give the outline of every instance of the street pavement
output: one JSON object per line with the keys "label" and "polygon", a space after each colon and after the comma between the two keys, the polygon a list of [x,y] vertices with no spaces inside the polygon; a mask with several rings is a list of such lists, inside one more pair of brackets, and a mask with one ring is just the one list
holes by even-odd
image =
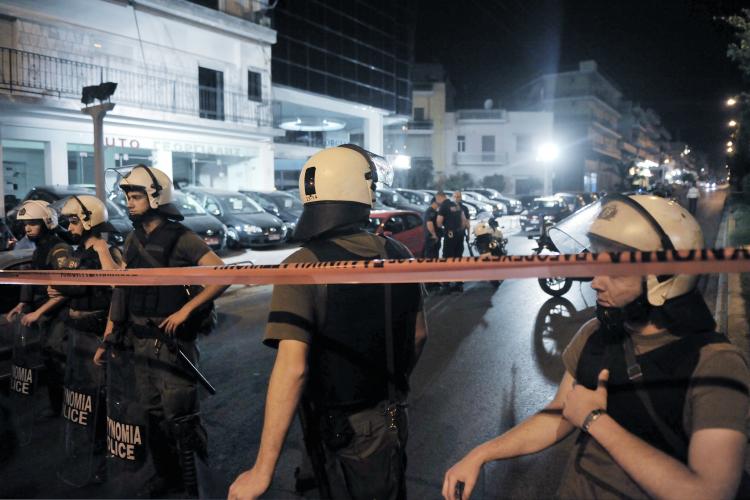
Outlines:
{"label": "street pavement", "polygon": [[[444,472],[473,447],[499,434],[542,408],[553,396],[564,369],[559,356],[580,325],[594,315],[595,297],[589,283],[576,283],[564,297],[555,299],[546,295],[535,280],[507,280],[498,289],[486,282],[467,283],[463,294],[429,296],[425,303],[430,338],[413,376],[409,410],[410,418],[408,485],[410,498],[439,498]],[[203,393],[202,411],[210,442],[210,457],[213,483],[209,486],[212,497],[223,497],[235,476],[252,465],[259,445],[265,395],[275,352],[261,344],[272,290],[271,286],[247,287],[234,286],[217,303],[220,319],[219,329],[201,340],[201,367],[219,392],[214,397]],[[13,458],[0,464],[0,497],[107,497],[104,485],[75,490],[66,487],[54,476],[60,448],[59,419],[37,421],[34,443],[18,451]],[[485,465],[473,498],[502,498],[535,499],[553,497],[572,442],[571,438],[538,455]],[[303,449],[299,425],[295,422],[288,436],[268,498],[294,498],[294,469],[302,463]],[[711,244],[719,225],[725,192],[720,190],[702,197],[698,217]],[[534,244],[508,220],[505,229],[512,254],[529,254]],[[705,279],[708,303],[715,303],[716,283]],[[279,259],[292,248],[261,252],[265,259]],[[363,314],[373,314],[364,303]]]}

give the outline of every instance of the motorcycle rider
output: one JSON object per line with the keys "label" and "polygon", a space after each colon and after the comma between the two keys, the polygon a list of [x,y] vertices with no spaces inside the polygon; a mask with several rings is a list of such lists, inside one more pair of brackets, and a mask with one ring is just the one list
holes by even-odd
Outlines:
{"label": "motorcycle rider", "polygon": [[[591,285],[597,293],[597,315],[581,328],[562,355],[566,371],[551,404],[500,436],[477,447],[446,472],[442,491],[444,498],[452,500],[462,494],[469,499],[482,465],[489,461],[530,454],[546,449],[580,428],[558,491],[560,498],[734,498],[742,472],[746,442],[745,418],[748,412],[749,372],[741,352],[722,335],[714,332],[716,325],[702,296],[696,289],[697,275],[596,276]],[[697,221],[677,203],[653,196],[610,195],[549,231],[562,253],[638,250],[642,251],[698,249],[703,247],[703,237]]]}
{"label": "motorcycle rider", "polygon": [[[239,475],[228,492],[231,499],[257,498],[269,487],[286,434],[299,402],[303,406],[300,415],[308,451],[322,498],[405,498],[405,450],[408,428],[405,399],[409,390],[408,379],[426,339],[426,328],[422,306],[421,288],[418,284],[376,285],[275,286],[264,343],[278,350],[269,385],[262,436],[255,466]],[[305,242],[302,247],[284,262],[311,262],[409,257],[409,251],[397,241],[365,232],[377,182],[389,183],[387,177],[393,173],[382,158],[351,144],[326,149],[313,155],[304,165],[300,175],[300,195],[305,208],[295,231],[295,239]]]}
{"label": "motorcycle rider", "polygon": [[[106,418],[103,368],[93,363],[92,359],[101,342],[104,333],[113,289],[108,286],[95,286],[59,285],[52,287],[67,299],[68,311],[65,326],[68,350],[64,389],[65,394],[63,416],[66,420],[65,455],[72,460],[64,460],[59,475],[65,481],[76,486],[82,486],[91,481],[103,481],[105,471],[105,426]],[[70,259],[68,267],[72,269],[119,269],[124,265],[122,255],[116,247],[110,247],[101,234],[116,230],[108,221],[107,208],[101,200],[91,195],[72,195],[63,205],[60,212],[68,220],[68,231],[77,248]]]}
{"label": "motorcycle rider", "polygon": [[[211,285],[199,290],[184,286],[145,286],[120,288],[115,291],[123,294],[113,299],[105,342],[118,342],[118,337],[110,334],[116,320],[125,319],[120,326],[126,345],[131,346],[136,366],[131,384],[137,390],[129,396],[136,398],[135,404],[146,409],[148,425],[148,448],[155,470],[138,493],[155,497],[173,491],[181,491],[192,496],[198,495],[197,472],[198,458],[206,458],[207,435],[200,421],[196,379],[185,371],[178,351],[182,351],[194,365],[198,363],[197,335],[205,318],[210,316],[211,302],[228,287],[221,285]],[[138,165],[120,180],[119,186],[126,194],[129,214],[135,229],[126,239],[124,253],[127,268],[206,266],[223,265],[222,261],[200,237],[178,222],[184,218],[173,202],[172,180],[158,168]],[[104,353],[104,347],[97,349],[95,361],[101,363]]]}
{"label": "motorcycle rider", "polygon": [[[42,354],[45,370],[41,376],[46,382],[50,405],[49,409],[45,412],[45,416],[55,416],[60,414],[63,396],[62,387],[66,350],[63,323],[56,320],[65,299],[54,291],[50,294],[47,286],[39,285],[24,285],[21,289],[20,301],[6,316],[7,321],[11,321],[19,314],[24,314],[20,321],[25,327],[39,326],[42,336]],[[40,200],[28,200],[22,204],[18,212],[17,220],[23,223],[26,236],[35,246],[32,258],[31,268],[35,270],[67,269],[72,253],[72,248],[60,238],[56,231],[58,224],[57,212],[47,202]]]}

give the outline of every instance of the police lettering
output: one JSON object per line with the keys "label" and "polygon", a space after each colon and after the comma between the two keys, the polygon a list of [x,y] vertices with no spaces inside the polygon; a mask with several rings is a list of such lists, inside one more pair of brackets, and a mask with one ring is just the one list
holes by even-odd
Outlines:
{"label": "police lettering", "polygon": [[136,461],[136,453],[142,444],[141,431],[139,425],[124,424],[107,417],[107,446],[110,454],[118,458],[132,461]]}
{"label": "police lettering", "polygon": [[11,383],[10,381],[11,390],[24,395],[30,395],[32,390],[33,378],[33,373],[32,369],[12,365],[11,370]]}
{"label": "police lettering", "polygon": [[63,417],[74,423],[84,426],[88,425],[88,420],[90,413],[92,410],[92,397],[86,394],[76,392],[67,388],[64,388],[64,396]]}

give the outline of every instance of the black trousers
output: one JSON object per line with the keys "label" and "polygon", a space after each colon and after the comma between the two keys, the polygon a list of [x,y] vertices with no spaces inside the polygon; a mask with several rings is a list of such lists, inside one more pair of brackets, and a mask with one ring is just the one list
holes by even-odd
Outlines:
{"label": "black trousers", "polygon": [[[443,240],[443,258],[459,257],[463,256],[464,244],[463,232],[455,231],[448,231]],[[448,235],[452,233],[452,237]]]}
{"label": "black trousers", "polygon": [[440,239],[434,239],[427,237],[425,239],[425,244],[423,254],[424,258],[439,258],[440,243]]}

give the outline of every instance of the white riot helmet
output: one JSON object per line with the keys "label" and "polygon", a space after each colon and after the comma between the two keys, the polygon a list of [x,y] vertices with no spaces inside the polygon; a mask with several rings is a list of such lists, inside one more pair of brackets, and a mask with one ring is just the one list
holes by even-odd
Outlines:
{"label": "white riot helmet", "polygon": [[89,231],[95,229],[105,232],[114,231],[114,227],[108,222],[108,211],[104,202],[95,196],[91,195],[71,195],[63,205],[60,211],[61,215],[69,217],[73,216],[79,219],[85,231]]}
{"label": "white riot helmet", "polygon": [[157,168],[145,166],[141,164],[135,166],[126,174],[122,178],[119,183],[120,188],[127,193],[128,191],[138,190],[146,193],[151,209],[156,211],[168,218],[179,220],[183,219],[182,215],[174,204],[173,188],[171,179],[163,172]]}
{"label": "white riot helmet", "polygon": [[[704,244],[701,228],[693,216],[676,202],[655,196],[645,195],[624,196],[611,194],[569,217],[550,229],[549,235],[561,253],[579,253],[583,251],[630,250],[644,251],[701,249]],[[646,276],[646,289],[648,302],[654,306],[662,306],[667,300],[687,294],[695,288],[698,275],[679,275]]]}
{"label": "white riot helmet", "polygon": [[300,198],[304,205],[303,212],[296,227],[294,235],[295,239],[304,241],[334,229],[361,222],[366,225],[375,197],[376,183],[390,185],[393,177],[393,172],[386,160],[353,144],[347,144],[341,146],[328,148],[317,153],[310,157],[301,170],[299,181]]}
{"label": "white riot helmet", "polygon": [[48,202],[40,200],[29,200],[24,202],[18,212],[17,219],[19,221],[30,221],[39,220],[49,230],[56,228],[58,224],[58,217],[56,211],[51,207],[50,207]]}

